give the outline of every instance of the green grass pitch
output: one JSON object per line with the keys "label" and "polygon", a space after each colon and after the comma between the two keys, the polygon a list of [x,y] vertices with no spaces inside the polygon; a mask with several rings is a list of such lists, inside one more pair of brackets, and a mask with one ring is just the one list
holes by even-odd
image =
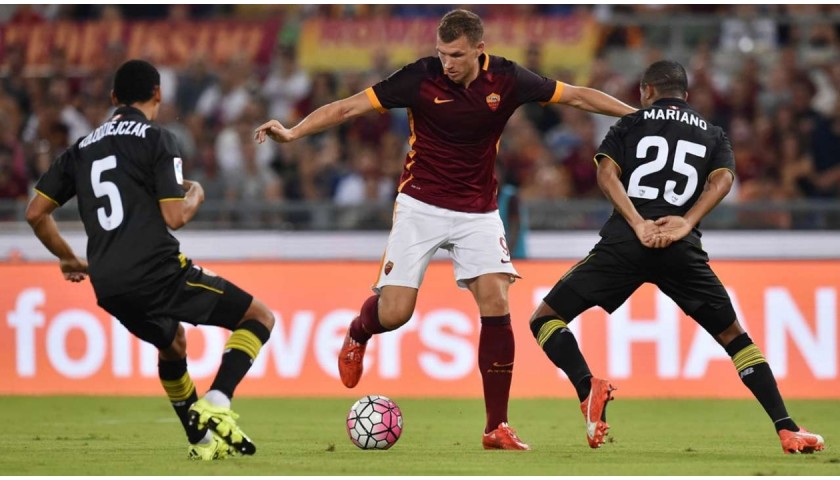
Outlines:
{"label": "green grass pitch", "polygon": [[483,451],[479,440],[484,417],[482,400],[420,399],[394,399],[403,410],[405,429],[400,441],[389,451],[365,451],[357,449],[347,438],[343,419],[356,398],[334,399],[236,398],[233,408],[242,415],[239,422],[258,447],[257,455],[214,462],[197,462],[186,459],[186,440],[165,397],[0,397],[0,421],[4,429],[0,441],[0,464],[5,475],[373,475],[840,475],[840,454],[835,442],[840,438],[840,419],[837,401],[788,401],[788,408],[796,420],[826,438],[827,450],[813,455],[784,455],[767,417],[755,400],[643,400],[619,398],[610,404],[611,441],[599,450],[591,450],[586,443],[582,416],[574,399],[516,399],[511,402],[511,423],[534,450],[527,452]]}

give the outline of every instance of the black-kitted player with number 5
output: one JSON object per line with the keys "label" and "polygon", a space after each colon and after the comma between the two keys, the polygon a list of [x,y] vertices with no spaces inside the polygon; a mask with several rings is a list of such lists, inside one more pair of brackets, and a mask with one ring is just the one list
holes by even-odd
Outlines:
{"label": "black-kitted player with number 5", "polygon": [[[235,423],[238,415],[230,410],[231,397],[273,329],[274,317],[264,304],[228,281],[194,264],[180,252],[179,241],[166,230],[180,228],[191,220],[205,197],[200,184],[183,179],[181,159],[173,134],[153,123],[161,103],[160,76],[155,67],[145,61],[129,60],[116,71],[111,101],[118,107],[114,116],[62,153],[38,182],[26,213],[27,220],[42,243],[60,259],[60,267],[67,281],[81,282],[89,273],[99,305],[119,320],[135,336],[159,348],[159,378],[190,440],[187,454],[193,459],[216,460],[235,453],[253,454],[256,448]],[[222,327],[231,330],[217,375],[207,394],[200,401],[187,370],[185,332],[181,322]],[[88,239],[87,252],[89,264],[78,258],[60,234],[51,212],[75,196]]]}
{"label": "black-kitted player with number 5", "polygon": [[687,75],[682,65],[671,61],[658,61],[647,68],[640,83],[641,110],[623,117],[612,127],[595,156],[599,185],[616,209],[600,231],[602,238],[585,258],[572,267],[552,289],[531,317],[531,329],[540,346],[555,365],[564,371],[576,389],[585,418],[589,445],[594,449],[603,444],[609,427],[606,421],[606,406],[614,387],[606,380],[593,377],[567,324],[588,308],[597,305],[612,313],[643,283],[652,282],[720,343],[731,357],[741,379],[759,401],[773,421],[784,451],[809,453],[824,449],[823,438],[797,426],[788,414],[769,365],[760,351],[739,323],[727,292],[708,264],[708,257],[701,247],[699,221],[728,194],[734,178],[735,164],[732,149],[722,129],[709,124],[687,104]]}

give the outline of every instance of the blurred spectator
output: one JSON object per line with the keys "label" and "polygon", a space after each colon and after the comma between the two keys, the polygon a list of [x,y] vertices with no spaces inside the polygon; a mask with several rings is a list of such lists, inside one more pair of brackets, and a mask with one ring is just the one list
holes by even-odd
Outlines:
{"label": "blurred spectator", "polygon": [[30,98],[23,75],[25,64],[23,45],[18,44],[7,45],[5,53],[5,59],[3,63],[3,68],[2,89],[16,101],[21,112],[24,116],[28,116],[31,111],[31,103]]}
{"label": "blurred spectator", "polygon": [[570,125],[571,131],[578,141],[565,155],[558,157],[563,167],[571,176],[573,181],[575,196],[585,198],[602,198],[603,195],[597,182],[597,172],[593,160],[597,147],[600,143],[600,139],[595,137],[594,122],[591,114],[575,109],[564,109],[564,124]]}
{"label": "blurred spectator", "polygon": [[738,52],[748,54],[756,53],[762,54],[777,48],[777,24],[771,17],[761,15],[760,6],[752,4],[733,5],[733,11],[724,17],[721,24],[720,45],[721,49],[726,52]]}
{"label": "blurred spectator", "polygon": [[26,200],[28,193],[28,182],[25,176],[18,173],[14,163],[14,151],[10,148],[0,144],[0,199],[22,200]]}
{"label": "blurred spectator", "polygon": [[18,5],[17,9],[9,20],[9,23],[20,25],[31,25],[41,23],[45,21],[44,15],[37,11],[35,5],[22,4]]}
{"label": "blurred spectator", "polygon": [[351,169],[338,182],[333,200],[339,205],[355,205],[375,203],[391,203],[395,197],[396,185],[392,178],[385,177],[382,173],[382,167],[374,149],[367,146],[362,146],[351,153]]}
{"label": "blurred spectator", "polygon": [[[553,104],[543,106],[537,103],[527,103],[520,107],[528,118],[542,134],[558,125],[561,120],[557,106]],[[528,45],[525,56],[524,67],[538,74],[545,76],[542,67],[542,46],[538,43],[534,42]]]}
{"label": "blurred spectator", "polygon": [[840,198],[840,155],[837,154],[840,150],[840,107],[836,107],[833,116],[822,118],[816,123],[813,134],[812,165],[811,173],[808,179],[802,182],[802,187],[806,195],[813,198]]}
{"label": "blurred spectator", "polygon": [[182,159],[186,164],[187,160],[197,157],[197,145],[191,129],[186,124],[181,122],[177,114],[175,105],[168,103],[161,103],[158,115],[157,122],[169,131],[175,136]]}
{"label": "blurred spectator", "polygon": [[316,72],[312,78],[312,85],[308,95],[297,102],[295,106],[296,114],[295,118],[302,118],[303,112],[310,112],[319,107],[332,102],[338,99],[337,88],[338,81],[334,73],[328,72]]}
{"label": "blurred spectator", "polygon": [[218,82],[216,76],[212,74],[208,71],[206,59],[203,55],[196,55],[190,62],[186,69],[182,74],[178,81],[176,99],[176,103],[180,114],[185,115],[196,110],[199,99],[203,93]]}
{"label": "blurred spectator", "polygon": [[197,112],[210,121],[214,125],[226,125],[237,120],[250,100],[250,95],[247,85],[249,70],[242,59],[232,58],[222,69],[219,76],[219,81],[204,90],[198,100],[196,107]]}
{"label": "blurred spectator", "polygon": [[529,227],[528,212],[522,200],[518,185],[519,179],[506,172],[503,163],[497,160],[496,165],[496,178],[499,183],[497,199],[499,214],[504,226],[506,243],[510,258],[517,259],[527,258],[527,239]]}
{"label": "blurred spectator", "polygon": [[788,87],[792,82],[789,71],[779,66],[775,66],[771,71],[757,99],[761,114],[771,116],[780,105],[789,103],[791,99],[792,95]]}
{"label": "blurred spectator", "polygon": [[[235,172],[242,168],[244,160],[244,144],[254,142],[246,132],[250,132],[260,119],[265,117],[260,103],[254,99],[249,97],[248,102],[243,108],[241,115],[236,121],[225,125],[215,139],[215,152],[218,163],[224,175]],[[275,145],[267,144],[258,145],[254,154],[255,160],[260,168],[266,167],[274,160]]]}
{"label": "blurred spectator", "polygon": [[240,133],[242,160],[241,168],[227,173],[225,177],[225,200],[234,202],[237,207],[233,212],[234,225],[239,225],[249,227],[257,227],[265,223],[272,223],[273,214],[270,208],[273,202],[277,202],[283,197],[282,184],[276,176],[269,168],[260,166],[257,161],[257,145],[250,138],[250,129]]}
{"label": "blurred spectator", "polygon": [[270,74],[262,85],[262,94],[269,103],[268,117],[277,119],[284,124],[292,123],[297,120],[293,117],[294,105],[306,96],[309,92],[311,83],[308,73],[299,66],[295,50],[291,48],[280,48],[277,54]]}

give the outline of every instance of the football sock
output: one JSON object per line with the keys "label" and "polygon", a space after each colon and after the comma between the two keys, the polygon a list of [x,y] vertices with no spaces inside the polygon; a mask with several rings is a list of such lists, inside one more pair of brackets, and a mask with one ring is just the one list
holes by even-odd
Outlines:
{"label": "football sock", "polygon": [[210,390],[205,394],[204,399],[212,405],[218,407],[226,408],[230,408],[231,404],[231,400],[229,396],[218,390]]}
{"label": "football sock", "polygon": [[574,336],[568,328],[566,322],[555,316],[544,316],[536,319],[531,323],[530,327],[537,342],[552,362],[565,373],[572,383],[581,402],[590,394],[592,374],[581,352]]}
{"label": "football sock", "polygon": [[743,333],[730,342],[724,349],[729,354],[742,381],[750,390],[763,407],[774,423],[777,432],[781,430],[799,431],[798,427],[789,416],[777,386],[776,381],[769,365],[761,352],[751,339],[747,333]]}
{"label": "football sock", "polygon": [[185,358],[172,361],[159,359],[158,370],[160,381],[176,413],[184,428],[190,443],[198,443],[206,433],[189,427],[189,418],[188,413],[190,406],[198,400],[195,387],[187,370],[187,362]]}
{"label": "football sock", "polygon": [[235,389],[250,368],[261,348],[268,340],[271,332],[261,323],[256,320],[250,319],[242,322],[239,326],[231,335],[225,345],[225,352],[222,357],[221,365],[210,389],[219,391],[230,399],[233,395]]}
{"label": "football sock", "polygon": [[378,305],[379,295],[374,295],[365,300],[360,311],[360,315],[352,321],[349,330],[350,337],[356,341],[363,344],[367,342],[373,335],[387,331],[389,330],[382,326],[379,320],[378,309]]}
{"label": "football sock", "polygon": [[212,432],[208,429],[206,429],[203,436],[196,442],[191,441],[190,443],[207,444],[211,442],[212,440]]}
{"label": "football sock", "polygon": [[502,316],[490,317],[481,317],[481,327],[478,354],[478,362],[482,378],[486,412],[486,434],[498,427],[500,423],[508,421],[507,414],[514,359],[515,347],[510,315],[506,314]]}

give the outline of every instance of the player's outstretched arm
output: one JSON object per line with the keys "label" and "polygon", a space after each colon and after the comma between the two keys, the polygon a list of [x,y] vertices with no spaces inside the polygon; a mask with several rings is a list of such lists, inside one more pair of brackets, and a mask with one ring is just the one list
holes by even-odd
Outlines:
{"label": "player's outstretched arm", "polygon": [[634,112],[638,110],[613,97],[605,93],[595,89],[564,84],[562,93],[558,102],[570,106],[587,111],[616,117],[620,117]]}
{"label": "player's outstretched arm", "polygon": [[364,92],[360,92],[352,96],[323,106],[315,110],[294,127],[286,128],[278,120],[271,120],[263,124],[255,130],[254,139],[260,144],[264,143],[267,137],[279,143],[287,143],[306,136],[320,132],[340,124],[354,117],[374,110],[374,107]]}
{"label": "player's outstretched arm", "polygon": [[598,185],[616,209],[626,220],[633,229],[641,243],[647,247],[651,248],[655,247],[654,241],[659,230],[652,220],[645,220],[638,212],[627,194],[625,189],[620,180],[620,169],[616,163],[608,157],[600,157],[597,170],[597,177]]}
{"label": "player's outstretched arm", "polygon": [[85,279],[87,275],[87,262],[78,258],[64,238],[62,237],[51,213],[58,207],[56,203],[36,193],[31,199],[26,211],[26,219],[36,236],[48,250],[60,260],[60,268],[66,280],[74,282],[79,282]]}
{"label": "player's outstretched arm", "polygon": [[664,238],[666,246],[687,236],[696,225],[729,193],[734,180],[734,173],[728,169],[718,169],[711,173],[707,180],[703,191],[697,201],[683,217],[677,216],[668,216],[657,219],[655,223],[662,230],[657,236],[657,242]]}
{"label": "player's outstretched arm", "polygon": [[170,229],[175,230],[179,229],[191,221],[197,212],[199,207],[205,198],[203,187],[197,182],[183,179],[183,187],[186,192],[183,201],[165,201],[159,202],[162,215],[166,224]]}

